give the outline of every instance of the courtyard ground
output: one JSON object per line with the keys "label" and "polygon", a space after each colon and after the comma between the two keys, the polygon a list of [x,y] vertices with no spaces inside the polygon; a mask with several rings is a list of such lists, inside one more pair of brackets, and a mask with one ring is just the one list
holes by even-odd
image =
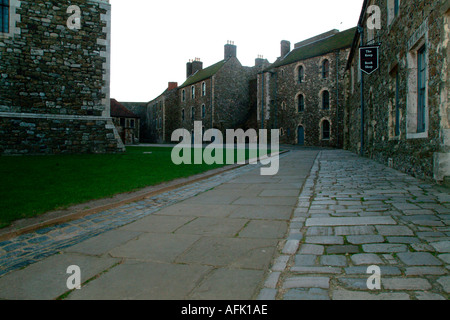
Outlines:
{"label": "courtyard ground", "polygon": [[[150,299],[231,300],[252,299],[300,300],[409,299],[448,300],[450,292],[450,195],[446,189],[440,189],[375,162],[341,150],[294,149],[280,156],[280,172],[274,176],[261,176],[257,165],[248,165],[145,199],[69,222],[22,235],[0,243],[0,299]],[[80,266],[82,283],[81,290],[68,290],[66,283],[69,276],[66,271],[70,265]],[[370,266],[379,267],[381,288],[370,290],[366,281],[373,275],[367,271]]]}

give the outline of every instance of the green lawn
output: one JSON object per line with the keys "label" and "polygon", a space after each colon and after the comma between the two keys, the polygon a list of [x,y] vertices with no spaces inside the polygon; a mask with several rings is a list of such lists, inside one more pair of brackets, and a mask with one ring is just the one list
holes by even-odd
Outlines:
{"label": "green lawn", "polygon": [[128,147],[126,153],[122,154],[57,155],[45,156],[0,156],[0,228],[8,226],[15,220],[35,216],[49,211],[92,200],[110,197],[116,194],[128,192],[178,178],[187,177],[223,166],[221,165],[176,165],[172,163],[171,156],[172,148],[146,147]]}

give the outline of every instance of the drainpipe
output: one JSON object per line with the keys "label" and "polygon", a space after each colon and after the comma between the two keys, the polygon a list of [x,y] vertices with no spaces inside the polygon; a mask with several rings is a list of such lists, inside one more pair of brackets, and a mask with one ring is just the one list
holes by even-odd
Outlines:
{"label": "drainpipe", "polygon": [[336,126],[337,138],[337,147],[339,147],[340,143],[340,137],[339,139],[340,133],[339,129],[340,131],[339,120],[340,120],[339,115],[339,111],[340,107],[339,102],[339,50],[336,50],[336,104],[337,108],[336,113],[337,122]]}
{"label": "drainpipe", "polygon": [[261,109],[261,129],[264,129],[264,79],[264,72],[262,72],[262,92]]}
{"label": "drainpipe", "polygon": [[[362,70],[360,67],[361,81],[360,85],[361,87],[361,136],[360,140],[361,138],[360,144],[361,142],[360,155],[364,157],[364,79],[364,75]],[[360,46],[361,48],[364,44],[364,31],[363,27],[359,25],[358,27],[358,31],[360,35]],[[361,59],[361,57],[358,58]]]}

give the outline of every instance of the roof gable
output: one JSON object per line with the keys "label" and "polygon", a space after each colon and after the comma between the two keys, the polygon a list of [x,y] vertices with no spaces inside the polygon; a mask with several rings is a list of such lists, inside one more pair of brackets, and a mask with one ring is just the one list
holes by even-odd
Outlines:
{"label": "roof gable", "polygon": [[111,99],[111,107],[110,111],[111,117],[119,118],[139,118],[139,116],[138,116],[129,110],[124,106],[114,99]]}
{"label": "roof gable", "polygon": [[225,64],[228,60],[222,60],[208,67],[197,72],[189,77],[179,88],[182,88],[191,85],[209,78],[216,74]]}
{"label": "roof gable", "polygon": [[311,58],[319,56],[338,50],[350,47],[352,44],[357,28],[356,27],[344,31],[321,40],[307,44],[307,45],[299,47],[293,50],[285,57],[277,61],[268,68],[266,70],[286,65]]}

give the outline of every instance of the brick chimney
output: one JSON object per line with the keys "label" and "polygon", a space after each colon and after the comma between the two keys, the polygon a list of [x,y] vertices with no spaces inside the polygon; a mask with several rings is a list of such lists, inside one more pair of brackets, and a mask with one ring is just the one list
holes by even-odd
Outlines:
{"label": "brick chimney", "polygon": [[178,83],[176,82],[169,82],[168,85],[168,90],[172,90],[177,88],[178,87]]}
{"label": "brick chimney", "polygon": [[203,62],[201,62],[200,58],[195,58],[193,62],[192,60],[192,74],[196,74],[195,73],[202,70],[203,68]]}
{"label": "brick chimney", "polygon": [[237,47],[235,46],[233,41],[228,41],[224,48],[224,58],[225,60],[230,58],[233,57],[237,57]]}
{"label": "brick chimney", "polygon": [[281,56],[282,58],[286,56],[291,50],[291,45],[289,41],[284,40],[282,41],[281,42]]}
{"label": "brick chimney", "polygon": [[263,58],[263,56],[262,55],[258,55],[258,56],[255,60],[255,65],[256,67],[260,67],[264,65],[264,64],[267,60]]}
{"label": "brick chimney", "polygon": [[189,78],[192,74],[192,60],[189,60],[189,61],[186,66],[186,78]]}

